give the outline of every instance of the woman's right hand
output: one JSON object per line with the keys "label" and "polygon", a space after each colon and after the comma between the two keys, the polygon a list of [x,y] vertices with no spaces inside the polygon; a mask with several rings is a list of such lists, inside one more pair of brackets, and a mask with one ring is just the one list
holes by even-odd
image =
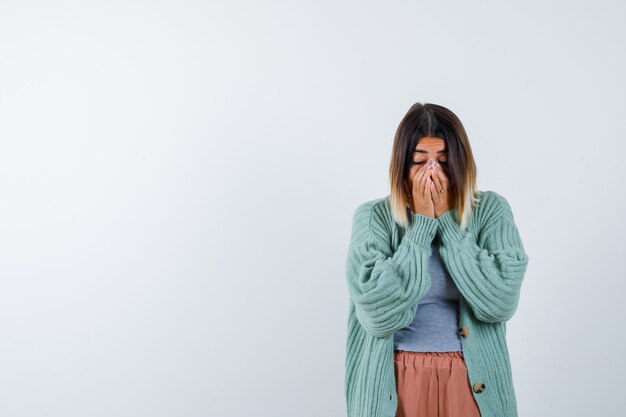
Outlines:
{"label": "woman's right hand", "polygon": [[431,191],[433,188],[431,177],[432,170],[427,169],[427,164],[424,164],[415,174],[412,180],[412,203],[413,201],[412,209],[414,213],[418,213],[433,218],[435,217],[434,204],[431,195]]}

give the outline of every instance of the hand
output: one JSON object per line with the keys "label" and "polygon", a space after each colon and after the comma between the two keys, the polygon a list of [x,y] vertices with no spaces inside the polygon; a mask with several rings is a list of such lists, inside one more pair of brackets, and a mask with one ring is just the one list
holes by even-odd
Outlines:
{"label": "hand", "polygon": [[430,179],[432,171],[427,169],[426,165],[423,165],[416,173],[412,180],[412,196],[411,194],[412,206],[411,208],[414,213],[418,213],[429,217],[434,218],[435,214],[435,208],[432,193],[431,179]]}
{"label": "hand", "polygon": [[[434,207],[434,214],[437,218],[450,209],[450,198],[448,177],[447,176],[440,166],[434,166],[431,172],[432,181],[430,181],[430,187],[432,191],[431,193]],[[443,194],[439,191],[443,189]]]}

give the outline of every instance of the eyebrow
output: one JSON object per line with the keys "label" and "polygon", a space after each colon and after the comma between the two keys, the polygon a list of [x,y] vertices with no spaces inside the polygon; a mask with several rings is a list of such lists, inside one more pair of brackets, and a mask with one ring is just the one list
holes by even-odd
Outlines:
{"label": "eyebrow", "polygon": [[[429,151],[420,149],[416,149],[412,152],[423,153],[429,153],[427,152]],[[441,150],[436,152],[438,153],[436,154],[448,153],[448,151],[446,150]]]}

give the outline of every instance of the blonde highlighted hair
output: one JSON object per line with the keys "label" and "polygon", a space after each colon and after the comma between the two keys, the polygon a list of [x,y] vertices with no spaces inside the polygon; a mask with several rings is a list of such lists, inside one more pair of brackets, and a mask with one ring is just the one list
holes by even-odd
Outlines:
{"label": "blonde highlighted hair", "polygon": [[480,200],[476,183],[477,169],[466,132],[459,118],[450,110],[440,105],[429,103],[415,103],[408,111],[400,123],[395,134],[389,171],[391,188],[390,197],[390,207],[392,215],[397,224],[405,228],[409,226],[412,212],[407,200],[405,184],[408,178],[412,160],[412,153],[422,137],[436,137],[444,140],[448,153],[448,174],[450,198],[455,220],[464,231],[474,210]]}

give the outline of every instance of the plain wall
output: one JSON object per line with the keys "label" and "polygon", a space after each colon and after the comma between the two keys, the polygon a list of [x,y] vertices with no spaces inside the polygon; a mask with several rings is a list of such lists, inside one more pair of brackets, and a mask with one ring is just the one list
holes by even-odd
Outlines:
{"label": "plain wall", "polygon": [[507,324],[507,337],[520,416],[618,416],[623,414],[623,302],[626,289],[624,155],[626,92],[626,5],[617,1],[431,2],[289,1],[55,1],[5,1],[0,3],[0,417],[345,416],[343,385],[348,296],[344,269],[353,211],[360,203],[389,194],[388,167],[395,128],[413,102],[433,102],[450,108],[465,123],[477,164],[479,189],[500,192],[510,203],[530,260],[516,314]]}

